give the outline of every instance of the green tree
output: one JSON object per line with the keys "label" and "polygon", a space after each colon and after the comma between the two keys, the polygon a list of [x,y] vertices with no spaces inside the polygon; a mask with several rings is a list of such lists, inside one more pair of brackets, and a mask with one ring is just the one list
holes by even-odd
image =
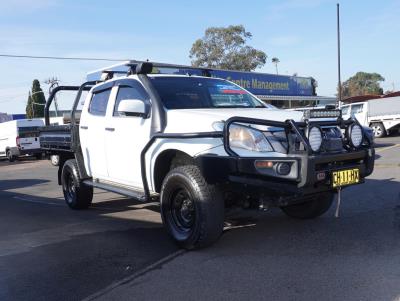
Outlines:
{"label": "green tree", "polygon": [[342,96],[347,97],[372,94],[373,95],[383,95],[383,90],[380,85],[381,82],[385,80],[381,75],[377,73],[358,72],[353,76],[349,78],[349,79],[342,83]]}
{"label": "green tree", "polygon": [[272,60],[271,60],[274,65],[275,63],[276,73],[277,75],[278,73],[278,67],[277,66],[280,61],[277,57],[273,57]]}
{"label": "green tree", "polygon": [[26,108],[26,118],[30,119],[33,118],[33,112],[31,92],[29,90],[29,94]]}
{"label": "green tree", "polygon": [[246,31],[243,25],[233,25],[226,27],[211,27],[206,29],[205,34],[202,39],[198,39],[193,43],[189,56],[192,60],[192,66],[199,67],[218,68],[245,71],[251,71],[262,66],[266,63],[267,55],[262,51],[246,45],[247,40],[251,38],[252,34]]}
{"label": "green tree", "polygon": [[29,93],[26,109],[26,114],[27,118],[43,118],[44,116],[44,109],[46,101],[44,94],[40,86],[40,83],[36,78],[33,82],[31,91]]}

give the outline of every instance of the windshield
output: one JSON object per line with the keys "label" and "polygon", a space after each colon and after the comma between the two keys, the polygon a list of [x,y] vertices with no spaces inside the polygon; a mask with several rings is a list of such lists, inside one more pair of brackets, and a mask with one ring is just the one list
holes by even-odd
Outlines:
{"label": "windshield", "polygon": [[250,94],[245,90],[225,80],[208,78],[192,77],[151,77],[152,82],[160,97],[164,105],[168,109],[189,109],[212,108],[247,108],[266,107],[262,102]]}

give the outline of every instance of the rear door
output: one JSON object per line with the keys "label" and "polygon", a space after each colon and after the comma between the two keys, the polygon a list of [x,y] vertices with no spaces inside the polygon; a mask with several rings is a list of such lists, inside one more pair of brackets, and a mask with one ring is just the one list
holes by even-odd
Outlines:
{"label": "rear door", "polygon": [[105,147],[105,140],[106,114],[112,86],[106,86],[101,89],[95,90],[89,97],[91,98],[86,100],[80,122],[79,132],[82,151],[84,159],[86,171],[95,179],[108,179],[108,174]]}
{"label": "rear door", "polygon": [[150,105],[150,99],[147,93],[139,81],[133,79],[125,80],[118,81],[112,93],[116,93],[115,101],[110,107],[111,110],[109,119],[107,119],[106,133],[106,147],[107,165],[110,180],[117,183],[137,188],[143,188],[142,181],[140,163],[140,155],[143,148],[149,140],[150,132],[151,118],[144,118],[137,116],[123,116],[118,113],[118,106],[121,101],[127,99],[135,99],[143,101],[146,105]]}
{"label": "rear door", "polygon": [[40,147],[40,143],[38,135],[38,126],[20,126],[19,128],[18,126],[18,131],[17,144],[19,144],[21,150],[30,150],[39,149]]}

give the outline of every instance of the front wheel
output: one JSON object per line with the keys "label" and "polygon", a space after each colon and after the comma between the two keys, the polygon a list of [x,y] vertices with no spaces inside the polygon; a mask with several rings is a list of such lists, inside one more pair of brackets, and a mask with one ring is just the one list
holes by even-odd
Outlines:
{"label": "front wheel", "polygon": [[373,132],[374,136],[374,137],[379,138],[384,137],[386,133],[385,130],[385,129],[382,123],[374,123],[370,126]]}
{"label": "front wheel", "polygon": [[175,241],[182,247],[188,249],[192,249],[204,247],[209,245],[216,241],[220,236],[223,230],[224,220],[224,203],[220,193],[215,186],[207,184],[200,171],[197,166],[191,165],[177,167],[170,171],[164,179],[161,191],[161,214],[164,226]]}
{"label": "front wheel", "polygon": [[89,186],[83,184],[79,176],[78,168],[74,159],[71,159],[66,161],[62,169],[61,179],[63,192],[65,200],[68,206],[72,209],[86,209],[91,205],[93,197],[93,187]]}
{"label": "front wheel", "polygon": [[293,218],[302,219],[312,219],[320,216],[330,209],[332,204],[335,193],[327,192],[325,193],[320,193],[314,196],[310,199],[302,203],[285,206],[280,209],[287,215]]}

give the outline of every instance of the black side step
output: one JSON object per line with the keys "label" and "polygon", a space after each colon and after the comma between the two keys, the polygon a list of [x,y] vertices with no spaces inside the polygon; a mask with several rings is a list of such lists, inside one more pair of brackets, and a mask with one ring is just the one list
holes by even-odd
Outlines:
{"label": "black side step", "polygon": [[[138,201],[143,202],[144,202],[148,201],[143,190],[133,190],[108,184],[96,182],[94,182],[91,180],[85,180],[82,182],[86,185],[112,192],[133,198]],[[151,200],[157,199],[158,195],[159,194],[152,194],[151,196]]]}

